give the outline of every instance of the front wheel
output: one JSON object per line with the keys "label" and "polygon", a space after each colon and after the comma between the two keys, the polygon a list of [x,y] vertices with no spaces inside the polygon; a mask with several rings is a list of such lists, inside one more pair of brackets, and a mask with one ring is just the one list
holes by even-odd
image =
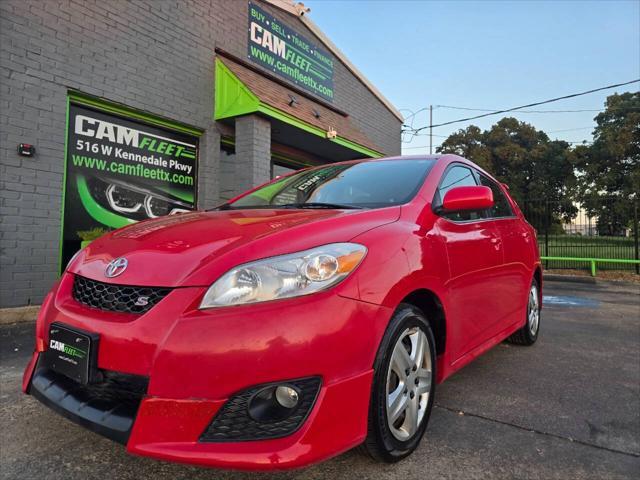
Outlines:
{"label": "front wheel", "polygon": [[368,434],[363,446],[365,451],[376,460],[392,463],[398,461],[412,453],[417,447],[425,432],[433,404],[435,384],[435,343],[431,328],[423,313],[414,306],[402,304],[394,314],[381,343],[374,365],[375,374],[372,389],[369,415]]}
{"label": "front wheel", "polygon": [[515,344],[529,346],[534,344],[538,338],[541,316],[541,311],[540,294],[538,282],[534,277],[531,285],[528,297],[527,312],[527,318],[524,326],[509,337],[508,341]]}

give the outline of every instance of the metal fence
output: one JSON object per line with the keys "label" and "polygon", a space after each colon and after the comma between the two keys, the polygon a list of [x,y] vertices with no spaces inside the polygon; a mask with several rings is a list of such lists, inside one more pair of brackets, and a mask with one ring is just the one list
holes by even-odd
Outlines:
{"label": "metal fence", "polygon": [[599,196],[590,198],[583,201],[534,199],[526,200],[522,205],[522,209],[527,219],[537,230],[541,257],[547,257],[544,261],[545,268],[560,269],[591,269],[594,275],[596,262],[598,269],[635,271],[640,274],[638,227],[639,204],[638,199],[629,199]]}

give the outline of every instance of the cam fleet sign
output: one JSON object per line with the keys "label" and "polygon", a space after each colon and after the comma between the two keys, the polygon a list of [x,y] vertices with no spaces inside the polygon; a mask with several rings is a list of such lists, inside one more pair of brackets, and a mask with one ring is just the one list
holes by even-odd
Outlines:
{"label": "cam fleet sign", "polygon": [[251,2],[249,6],[248,58],[287,80],[304,89],[327,100],[332,101],[334,95],[333,85],[334,67],[331,55],[315,45]]}
{"label": "cam fleet sign", "polygon": [[198,138],[86,107],[81,105],[71,104],[69,110],[63,232],[62,267],[80,247],[106,232],[141,220],[193,210],[195,206]]}

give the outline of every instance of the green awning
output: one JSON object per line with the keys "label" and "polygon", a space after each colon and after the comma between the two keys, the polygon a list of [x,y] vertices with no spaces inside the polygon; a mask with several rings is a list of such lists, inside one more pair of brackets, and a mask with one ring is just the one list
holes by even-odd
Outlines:
{"label": "green awning", "polygon": [[[260,113],[288,124],[307,132],[318,136],[366,156],[375,158],[383,156],[382,152],[340,135],[340,129],[336,138],[327,138],[327,130],[295,116],[288,112],[269,104],[240,79],[221,59],[215,58],[215,105],[214,120],[221,120],[254,113]],[[332,112],[328,112],[328,108],[317,105],[316,109],[324,111],[326,116],[331,116],[334,122],[341,125],[346,125],[346,129],[355,133],[355,128],[351,126],[349,120],[343,118]],[[282,90],[282,97],[287,92],[286,88],[274,83],[272,88]],[[266,77],[261,77],[261,82],[270,82]],[[258,73],[252,72],[249,74],[259,77]],[[363,134],[358,132],[358,137],[365,138]],[[240,65],[236,68],[245,68]]]}

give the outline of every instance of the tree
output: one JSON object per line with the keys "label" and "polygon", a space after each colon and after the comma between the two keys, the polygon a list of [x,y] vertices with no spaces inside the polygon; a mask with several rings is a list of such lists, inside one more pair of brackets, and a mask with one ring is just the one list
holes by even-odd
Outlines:
{"label": "tree", "polygon": [[625,228],[632,227],[634,202],[638,202],[640,194],[640,93],[627,92],[622,94],[614,94],[608,97],[605,103],[605,110],[597,115],[594,119],[597,125],[594,130],[594,143],[589,146],[580,146],[575,149],[577,171],[579,180],[577,197],[589,215],[597,218],[597,228],[600,235],[623,235]]}
{"label": "tree", "polygon": [[579,161],[576,166],[579,172],[580,180],[580,194],[585,197],[594,194],[613,196],[618,196],[624,198],[636,198],[640,193],[640,93],[627,93],[615,94],[608,97],[605,103],[605,110],[597,115],[594,119],[597,124],[593,132],[594,140],[592,146],[576,149],[579,154]]}
{"label": "tree", "polygon": [[481,131],[479,127],[472,125],[464,129],[462,129],[452,134],[436,149],[438,153],[454,153],[465,158],[473,160],[477,164],[486,170],[491,171],[491,153],[489,149],[485,144],[485,133]]}
{"label": "tree", "polygon": [[577,210],[570,199],[576,184],[573,165],[574,156],[568,143],[563,141],[551,141],[545,133],[536,129],[531,125],[511,117],[504,117],[489,130],[481,131],[477,126],[470,126],[449,136],[437,150],[440,153],[455,153],[473,161],[489,172],[500,181],[507,184],[512,195],[520,205],[524,206],[530,220],[538,229],[550,221],[559,227],[561,218],[568,219],[575,215]]}

